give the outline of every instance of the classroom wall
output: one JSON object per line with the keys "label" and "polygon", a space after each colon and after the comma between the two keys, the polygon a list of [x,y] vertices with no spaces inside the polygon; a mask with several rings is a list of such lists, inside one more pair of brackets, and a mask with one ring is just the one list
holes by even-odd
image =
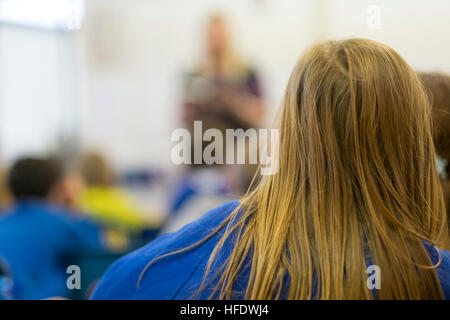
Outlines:
{"label": "classroom wall", "polygon": [[73,134],[75,129],[73,114],[76,98],[75,94],[76,82],[72,71],[74,60],[72,58],[71,39],[60,33],[8,25],[0,25],[0,159],[11,161],[19,155],[25,153],[40,153],[46,150],[58,148],[59,141],[64,135]]}
{"label": "classroom wall", "polygon": [[[331,20],[327,34],[327,38],[340,39],[351,37],[361,37],[368,38],[385,43],[391,46],[401,54],[411,66],[418,70],[429,71],[440,71],[450,73],[450,43],[448,39],[450,35],[450,0],[395,0],[328,0]],[[370,15],[374,12],[367,8],[377,6],[380,10],[380,29],[370,28]]]}

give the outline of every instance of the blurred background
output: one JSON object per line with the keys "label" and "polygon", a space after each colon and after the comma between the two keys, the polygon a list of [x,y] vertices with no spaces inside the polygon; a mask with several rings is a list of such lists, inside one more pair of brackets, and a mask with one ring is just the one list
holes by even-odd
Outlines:
{"label": "blurred background", "polygon": [[[234,126],[261,127],[269,126],[281,101],[289,75],[298,58],[305,49],[322,40],[361,37],[377,40],[395,48],[417,71],[450,73],[450,2],[446,0],[107,0],[0,0],[0,168],[8,169],[19,158],[30,155],[37,157],[57,156],[65,165],[67,172],[78,172],[87,187],[97,184],[114,185],[139,205],[146,221],[153,220],[151,229],[172,231],[217,204],[239,196],[243,189],[224,179],[228,174],[195,173],[195,178],[182,176],[183,170],[173,164],[170,158],[172,146],[171,134],[174,129],[185,126],[193,105],[202,100],[210,87],[192,85],[192,78],[207,80],[209,86],[228,87],[232,83],[236,96],[248,102],[256,112],[241,116]],[[86,195],[83,208],[89,211],[109,211],[101,206],[106,202],[110,204],[123,195],[97,193]],[[193,207],[184,207],[184,219],[167,222],[167,217],[180,209],[181,203],[193,193],[207,195]],[[220,56],[220,50],[231,52],[222,69],[226,85],[217,83],[207,77],[215,73],[215,55]],[[101,178],[91,176],[103,170],[108,172]],[[251,123],[246,118],[259,119]]]}
{"label": "blurred background", "polygon": [[[147,167],[157,170],[171,170],[170,151],[170,132],[179,125],[179,111],[182,99],[182,77],[204,54],[205,28],[209,15],[219,12],[226,17],[235,49],[258,69],[269,113],[265,120],[270,122],[272,111],[278,107],[286,82],[296,60],[304,49],[321,40],[354,37],[364,37],[380,41],[393,47],[417,70],[450,72],[450,43],[446,40],[450,34],[450,2],[446,0],[399,0],[395,1],[337,0],[136,0],[0,0],[0,159],[7,163],[24,153],[33,152],[63,151],[70,154],[83,149],[100,148],[122,171],[134,167]],[[379,25],[369,22],[374,7],[380,9]]]}

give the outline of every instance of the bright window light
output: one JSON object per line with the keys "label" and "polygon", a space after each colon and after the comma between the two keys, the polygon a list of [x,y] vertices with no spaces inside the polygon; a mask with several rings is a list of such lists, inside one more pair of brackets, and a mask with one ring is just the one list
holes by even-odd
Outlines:
{"label": "bright window light", "polygon": [[84,15],[84,0],[0,0],[0,23],[5,23],[31,27],[55,30],[61,30],[65,31],[76,30],[80,28]]}

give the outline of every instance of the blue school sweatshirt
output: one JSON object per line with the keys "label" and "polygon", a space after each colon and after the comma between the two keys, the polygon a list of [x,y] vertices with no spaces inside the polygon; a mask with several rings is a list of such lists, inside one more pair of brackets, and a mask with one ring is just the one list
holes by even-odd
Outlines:
{"label": "blue school sweatshirt", "polygon": [[[232,201],[210,211],[202,217],[174,233],[161,236],[147,245],[123,257],[114,263],[107,271],[97,286],[91,298],[95,300],[146,300],[163,300],[208,299],[214,287],[214,279],[217,279],[214,267],[206,281],[206,287],[198,295],[198,290],[203,279],[206,266],[213,249],[224,232],[225,227],[208,240],[195,248],[185,252],[165,257],[156,262],[143,274],[146,265],[155,258],[193,244],[207,236],[222,223],[238,205],[239,201]],[[437,270],[437,274],[446,297],[450,298],[450,252],[439,250],[443,260]],[[248,257],[244,262],[244,266],[233,288],[233,299],[243,299],[245,295],[245,289],[249,279],[250,261]],[[222,266],[233,248],[233,236],[231,236],[224,250],[218,254],[217,266]],[[425,244],[433,262],[437,263],[438,255],[435,249],[429,245]],[[142,279],[138,287],[138,280],[143,273]]]}
{"label": "blue school sweatshirt", "polygon": [[106,251],[102,243],[100,228],[85,219],[74,217],[72,213],[42,201],[28,199],[21,201],[10,209],[0,214],[0,255],[10,271],[13,282],[12,295],[13,299],[40,299],[58,296],[63,297],[70,297],[71,293],[66,286],[67,278],[71,275],[66,273],[67,267],[75,262],[77,257],[85,253],[102,252]]}

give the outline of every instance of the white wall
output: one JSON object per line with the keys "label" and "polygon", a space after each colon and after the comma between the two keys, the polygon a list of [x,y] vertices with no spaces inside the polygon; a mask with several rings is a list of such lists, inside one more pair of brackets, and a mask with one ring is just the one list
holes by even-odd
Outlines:
{"label": "white wall", "polygon": [[[328,9],[332,17],[326,37],[337,39],[352,37],[361,37],[368,38],[388,44],[401,54],[414,69],[425,71],[441,71],[450,73],[450,1],[446,0],[351,0],[327,0],[329,4]],[[367,8],[372,5],[376,5],[380,10],[380,29],[374,29],[368,28],[367,23],[369,16]]]}
{"label": "white wall", "polygon": [[71,49],[67,47],[69,43],[67,38],[59,33],[5,25],[0,25],[0,157],[10,161],[22,153],[39,153],[46,152],[55,147],[61,134],[70,132],[73,121],[72,110],[74,78],[69,71],[74,62],[71,58]]}

